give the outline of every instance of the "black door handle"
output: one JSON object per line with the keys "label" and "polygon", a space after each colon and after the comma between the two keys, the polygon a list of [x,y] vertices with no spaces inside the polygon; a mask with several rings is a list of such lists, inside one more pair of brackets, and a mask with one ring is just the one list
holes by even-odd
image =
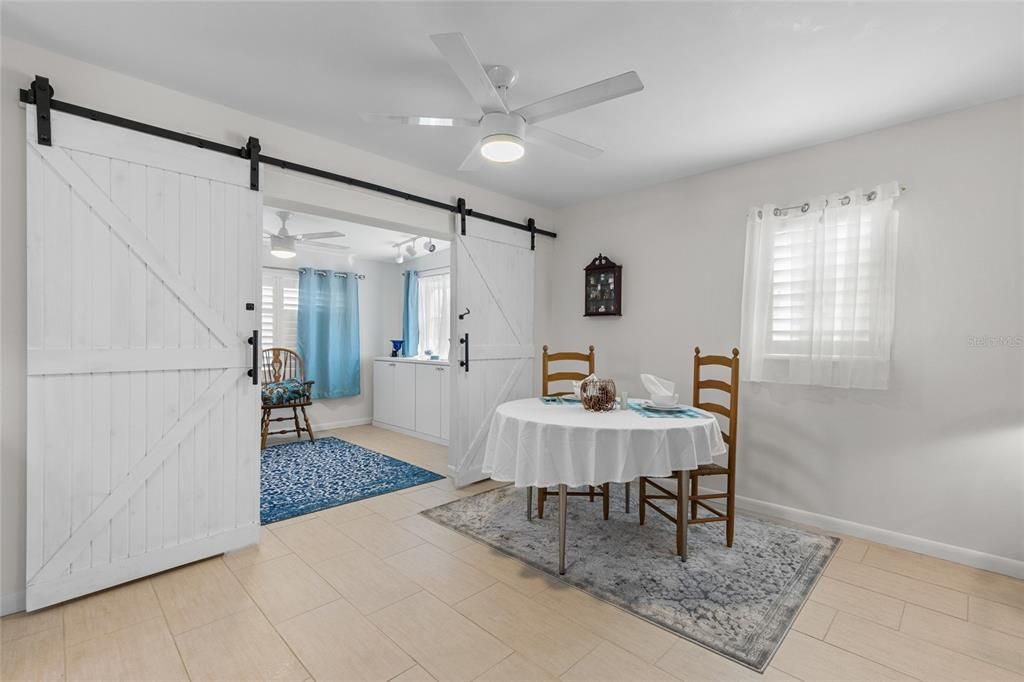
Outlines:
{"label": "black door handle", "polygon": [[469,372],[469,362],[470,358],[469,343],[469,335],[467,331],[463,337],[459,339],[459,343],[465,345],[464,354],[464,360],[460,360],[459,365],[464,368],[466,372]]}
{"label": "black door handle", "polygon": [[259,385],[258,369],[259,367],[259,335],[260,333],[258,329],[254,329],[251,336],[246,340],[252,347],[252,367],[247,371],[247,375],[252,378],[252,385]]}

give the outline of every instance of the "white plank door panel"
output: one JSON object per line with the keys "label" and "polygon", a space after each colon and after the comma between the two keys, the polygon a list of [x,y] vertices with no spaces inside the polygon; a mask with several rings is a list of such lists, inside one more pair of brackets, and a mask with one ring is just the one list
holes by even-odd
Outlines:
{"label": "white plank door panel", "polygon": [[28,316],[27,609],[35,609],[256,542],[259,535],[258,389],[246,374],[252,356],[247,340],[258,323],[245,304],[258,301],[261,194],[250,190],[248,161],[53,112],[54,147],[37,145],[34,107],[27,107],[28,245]]}
{"label": "white plank door panel", "polygon": [[469,370],[457,362],[466,358],[466,344],[453,341],[452,386],[449,463],[456,485],[466,485],[486,477],[480,469],[491,419],[497,406],[504,402],[529,396],[532,392],[534,346],[533,321],[534,254],[529,248],[529,236],[469,218],[467,236],[457,235],[453,255],[455,260],[452,309],[472,311],[462,321],[453,316],[453,339],[464,339],[468,333]]}

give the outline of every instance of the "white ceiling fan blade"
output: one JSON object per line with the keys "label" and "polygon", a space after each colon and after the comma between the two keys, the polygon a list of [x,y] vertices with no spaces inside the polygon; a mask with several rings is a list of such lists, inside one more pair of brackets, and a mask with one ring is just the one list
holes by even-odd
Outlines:
{"label": "white ceiling fan blade", "polygon": [[480,144],[478,141],[459,167],[459,171],[475,171],[481,168],[483,160],[480,150]]}
{"label": "white ceiling fan blade", "polygon": [[407,116],[365,113],[360,116],[365,122],[405,125],[437,127],[479,127],[479,120],[461,117]]}
{"label": "white ceiling fan blade", "polygon": [[341,237],[345,237],[344,233],[337,231],[325,231],[327,232],[304,233],[292,235],[295,239],[305,241]]}
{"label": "white ceiling fan blade", "polygon": [[463,34],[459,33],[432,34],[431,38],[474,100],[485,113],[499,112],[508,113],[508,109]]}
{"label": "white ceiling fan blade", "polygon": [[303,247],[314,247],[317,249],[328,249],[333,250],[346,251],[351,249],[351,247],[346,245],[329,244],[325,243],[311,243],[309,244],[304,244]]}
{"label": "white ceiling fan blade", "polygon": [[644,86],[635,71],[631,71],[566,92],[518,109],[514,113],[521,115],[529,123],[534,123],[643,90]]}
{"label": "white ceiling fan blade", "polygon": [[270,230],[264,229],[263,231],[265,235],[272,237],[274,237],[278,236],[278,233]]}
{"label": "white ceiling fan blade", "polygon": [[539,142],[548,146],[557,148],[574,155],[587,159],[594,159],[601,155],[604,150],[537,126],[529,126],[527,136],[527,142]]}

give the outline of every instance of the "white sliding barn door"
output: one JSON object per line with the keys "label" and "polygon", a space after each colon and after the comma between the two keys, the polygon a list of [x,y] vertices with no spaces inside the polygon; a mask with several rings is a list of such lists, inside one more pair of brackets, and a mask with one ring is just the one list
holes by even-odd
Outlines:
{"label": "white sliding barn door", "polygon": [[[456,485],[463,486],[486,477],[480,470],[490,424],[495,408],[504,402],[530,396],[533,392],[534,253],[529,249],[530,237],[528,233],[470,218],[467,227],[467,236],[456,235],[453,253],[454,258],[452,367],[453,395],[450,432],[449,463]],[[467,345],[459,342],[468,333],[469,368],[460,366],[458,361],[466,359]],[[468,308],[471,312],[461,320],[457,317]]]}
{"label": "white sliding barn door", "polygon": [[261,195],[249,189],[248,161],[52,111],[53,147],[37,145],[34,106],[27,113],[28,248],[27,517],[27,610],[32,610],[258,541],[259,525],[258,388],[245,373],[251,365],[250,337],[258,313],[244,310],[246,303],[257,303]]}

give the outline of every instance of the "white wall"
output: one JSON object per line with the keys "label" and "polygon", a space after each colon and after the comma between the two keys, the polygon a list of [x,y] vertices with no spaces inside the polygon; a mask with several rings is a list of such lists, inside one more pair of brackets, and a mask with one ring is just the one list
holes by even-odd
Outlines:
{"label": "white wall", "polygon": [[[640,393],[639,372],[652,372],[691,385],[693,346],[723,354],[739,343],[746,210],[767,202],[799,202],[806,197],[897,180],[910,189],[900,200],[896,320],[891,387],[888,391],[846,390],[746,383],[741,388],[738,492],[755,508],[1000,570],[1024,573],[1024,347],[971,348],[969,336],[1023,335],[1021,195],[1024,99],[1017,98],[929,119],[592,202],[560,212],[551,270],[549,336],[557,349],[596,346],[598,370],[631,392]],[[623,318],[582,318],[583,267],[600,251],[623,265]]]}
{"label": "white wall", "polygon": [[[0,574],[0,612],[19,607],[24,584],[25,502],[25,411],[23,397],[25,386],[25,189],[24,112],[17,103],[17,89],[27,87],[35,73],[48,76],[56,90],[56,98],[203,137],[241,145],[251,134],[260,138],[264,153],[324,168],[445,201],[464,195],[472,208],[513,219],[535,218],[541,227],[553,227],[551,211],[381,157],[193,97],[5,38],[2,45],[0,77],[0,135],[4,151],[2,157],[0,257],[0,368],[4,388],[0,393]],[[448,235],[452,218],[441,212],[280,171],[267,171],[263,177],[268,203],[299,209],[310,205],[332,207],[340,217],[422,233]]]}

